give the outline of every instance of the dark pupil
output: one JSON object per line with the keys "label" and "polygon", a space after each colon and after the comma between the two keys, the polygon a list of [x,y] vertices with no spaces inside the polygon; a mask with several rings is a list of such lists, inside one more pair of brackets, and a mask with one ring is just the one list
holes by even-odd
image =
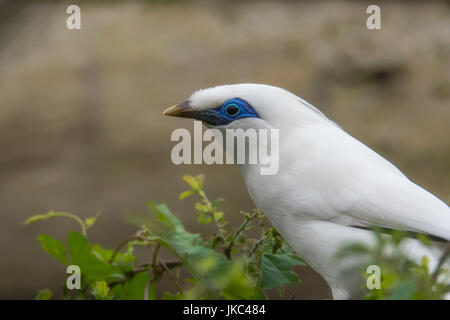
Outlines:
{"label": "dark pupil", "polygon": [[231,105],[227,107],[226,111],[228,115],[233,116],[237,115],[239,111],[239,108],[238,107],[234,105]]}

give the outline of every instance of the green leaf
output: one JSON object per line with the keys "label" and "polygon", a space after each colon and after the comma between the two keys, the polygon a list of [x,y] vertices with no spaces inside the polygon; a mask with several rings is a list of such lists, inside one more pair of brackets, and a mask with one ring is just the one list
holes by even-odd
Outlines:
{"label": "green leaf", "polygon": [[55,258],[60,261],[66,265],[70,264],[69,263],[66,254],[66,248],[64,244],[48,235],[44,234],[37,236],[41,243],[43,249]]}
{"label": "green leaf", "polygon": [[220,221],[223,217],[224,216],[224,212],[220,211],[215,211],[213,212],[214,218],[216,221]]}
{"label": "green leaf", "polygon": [[294,266],[301,265],[306,265],[306,263],[301,259],[293,254],[291,249],[285,244],[274,254],[272,252],[271,245],[269,244],[264,246],[264,251],[261,257],[261,289],[275,288],[279,288],[285,285],[292,285],[300,282],[298,276],[290,269]]}
{"label": "green leaf", "polygon": [[[92,252],[101,260],[105,262],[109,263],[110,260],[114,253],[114,251],[112,250],[106,249],[102,247],[98,244],[94,244],[93,246],[92,244]],[[118,252],[115,257],[113,262],[122,263],[130,263],[134,261],[135,259],[131,251],[128,251],[124,253]]]}
{"label": "green leaf", "polygon": [[196,193],[192,190],[188,190],[183,192],[182,192],[179,197],[179,200],[182,200],[187,197]]}
{"label": "green leaf", "polygon": [[154,205],[150,202],[148,202],[147,205],[155,213],[158,220],[160,222],[170,228],[176,231],[180,232],[184,231],[184,228],[181,222],[176,216],[172,214],[168,207],[164,204],[161,204],[156,206]]}
{"label": "green leaf", "polygon": [[195,177],[194,177],[190,175],[185,175],[184,177],[183,175],[183,180],[188,183],[191,188],[196,192],[199,192],[202,188],[204,179],[204,175],[199,175]]}
{"label": "green leaf", "polygon": [[227,269],[223,270],[221,277],[217,278],[223,283],[221,293],[225,298],[229,300],[244,299],[264,299],[265,297],[259,289],[250,279],[247,275],[245,271],[245,264],[242,260],[232,261],[230,266],[228,270]]}
{"label": "green leaf", "polygon": [[74,231],[70,231],[67,242],[70,254],[72,260],[72,264],[79,266],[81,271],[82,279],[89,283],[95,280],[98,281],[112,279],[122,278],[121,269],[116,266],[110,265],[100,260],[92,251],[91,246],[84,236]]}
{"label": "green leaf", "polygon": [[407,280],[403,280],[405,281],[400,281],[395,284],[394,290],[392,294],[388,299],[389,300],[409,300],[413,297],[415,290],[416,286],[414,282],[415,281]]}
{"label": "green leaf", "polygon": [[[123,283],[118,284],[113,287],[112,290],[113,293],[116,298],[120,298],[126,300],[144,300],[145,296],[145,290],[150,278],[149,274],[145,272],[141,272],[134,275],[132,279]],[[156,289],[154,283],[149,285],[148,298],[150,300],[156,300]]]}
{"label": "green leaf", "polygon": [[[223,297],[230,299],[249,299],[253,297],[255,292],[255,285],[246,275],[241,265],[239,268],[233,266],[223,255],[217,253],[196,234],[192,234],[185,231],[178,232],[174,231],[163,233],[160,232],[152,234],[150,239],[157,241],[177,256],[186,268],[198,282],[202,288],[209,288],[208,292],[220,292]],[[215,296],[211,298],[219,298]]]}
{"label": "green leaf", "polygon": [[84,223],[85,221],[86,229],[87,229],[91,228],[95,223],[100,215],[101,215],[101,212],[98,212],[97,214],[91,217],[85,218],[85,219]]}
{"label": "green leaf", "polygon": [[51,290],[46,288],[47,289],[40,289],[35,298],[35,300],[50,300],[52,296],[52,292]]}
{"label": "green leaf", "polygon": [[204,224],[206,225],[211,223],[212,222],[212,218],[209,216],[208,216],[203,212],[202,212],[198,214],[198,218],[197,220],[199,224]]}
{"label": "green leaf", "polygon": [[[150,279],[150,275],[147,273],[137,273],[130,282],[128,291],[127,300],[144,300],[146,287]],[[149,291],[148,296],[149,300],[156,300],[156,289],[153,283],[149,287]]]}
{"label": "green leaf", "polygon": [[96,281],[93,286],[92,295],[98,300],[110,300],[114,297],[111,295],[110,294],[110,289],[108,286],[106,281]]}

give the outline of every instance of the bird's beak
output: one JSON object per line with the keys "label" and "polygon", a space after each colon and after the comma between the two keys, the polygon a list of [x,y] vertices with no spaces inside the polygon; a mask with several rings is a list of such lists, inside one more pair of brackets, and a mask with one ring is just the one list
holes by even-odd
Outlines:
{"label": "bird's beak", "polygon": [[171,106],[164,110],[163,115],[170,116],[179,117],[190,118],[194,118],[197,113],[197,112],[192,109],[188,101],[185,101],[185,102]]}

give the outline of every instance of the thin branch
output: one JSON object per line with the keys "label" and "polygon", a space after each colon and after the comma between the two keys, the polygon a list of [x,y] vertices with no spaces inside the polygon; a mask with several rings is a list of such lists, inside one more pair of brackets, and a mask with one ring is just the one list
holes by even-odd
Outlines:
{"label": "thin branch", "polygon": [[[172,260],[168,260],[164,262],[169,269],[172,269],[182,265],[183,264],[180,260],[174,259]],[[134,269],[133,270],[132,272],[135,273],[141,272],[147,270],[149,266],[153,266],[151,262],[147,262],[140,265]],[[164,269],[160,261],[157,263],[156,264],[156,268],[158,271],[159,272]]]}
{"label": "thin branch", "polygon": [[250,250],[248,256],[250,257],[255,252],[259,245],[260,246],[262,244],[267,237],[266,235],[265,237],[263,237],[259,239],[255,242],[253,246]]}
{"label": "thin branch", "polygon": [[111,264],[112,263],[113,263],[115,258],[122,248],[129,242],[135,240],[145,240],[145,238],[141,236],[137,235],[134,235],[120,243],[116,248],[113,254],[109,260],[108,262]]}
{"label": "thin branch", "polygon": [[154,280],[157,280],[158,275],[157,264],[157,258],[159,251],[161,247],[161,245],[162,244],[158,243],[154,251],[153,255],[152,264],[151,264],[153,271],[153,276]]}
{"label": "thin branch", "polygon": [[213,206],[211,201],[209,199],[206,194],[203,190],[200,190],[198,193],[200,197],[210,209],[209,212],[210,216],[211,215],[214,222],[219,233],[219,236],[222,241],[225,242],[223,231],[222,227],[221,227],[216,219],[215,219]]}
{"label": "thin branch", "polygon": [[183,293],[183,290],[181,286],[178,282],[176,278],[167,266],[163,261],[160,261],[160,262],[165,270],[166,272],[174,283],[177,288],[180,292],[181,293]]}
{"label": "thin branch", "polygon": [[[109,286],[112,287],[119,283],[122,283],[127,281],[136,274],[141,272],[148,271],[149,271],[149,267],[153,264],[151,262],[147,262],[147,263],[142,264],[132,270],[133,271],[126,272],[127,278],[118,280],[116,280],[110,283]],[[182,262],[176,259],[172,259],[174,260],[169,260],[163,263],[167,266],[167,268],[172,269],[183,265]],[[165,270],[160,260],[157,264],[156,270],[157,268],[159,274],[160,273],[161,273],[165,271]],[[153,278],[152,281],[154,280]]]}
{"label": "thin branch", "polygon": [[230,261],[231,257],[231,251],[234,244],[234,241],[238,236],[248,225],[257,215],[257,213],[253,213],[249,218],[242,222],[242,224],[241,224],[233,235],[233,236],[229,244],[229,245],[224,248],[224,252],[226,256]]}

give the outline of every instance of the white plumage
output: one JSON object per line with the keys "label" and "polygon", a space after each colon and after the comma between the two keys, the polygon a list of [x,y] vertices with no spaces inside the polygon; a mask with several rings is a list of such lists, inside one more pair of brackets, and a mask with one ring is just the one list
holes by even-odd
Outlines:
{"label": "white plumage", "polygon": [[[223,86],[197,91],[188,100],[189,110],[200,111],[219,107],[228,99],[239,98],[249,103],[258,114],[260,118],[244,118],[216,127],[220,129],[231,128],[275,128],[280,130],[280,163],[279,172],[272,176],[261,175],[259,165],[238,165],[252,199],[298,254],[310,264],[330,285],[334,299],[352,298],[357,290],[353,281],[342,277],[339,268],[333,260],[336,253],[343,244],[352,241],[373,242],[371,232],[352,226],[381,226],[422,232],[450,240],[450,209],[445,203],[407,178],[398,168],[350,135],[310,104],[283,89],[266,85],[248,84]],[[405,248],[413,256],[420,258],[424,255],[430,256],[432,268],[436,263],[436,252],[427,249],[414,240],[409,240]]]}

